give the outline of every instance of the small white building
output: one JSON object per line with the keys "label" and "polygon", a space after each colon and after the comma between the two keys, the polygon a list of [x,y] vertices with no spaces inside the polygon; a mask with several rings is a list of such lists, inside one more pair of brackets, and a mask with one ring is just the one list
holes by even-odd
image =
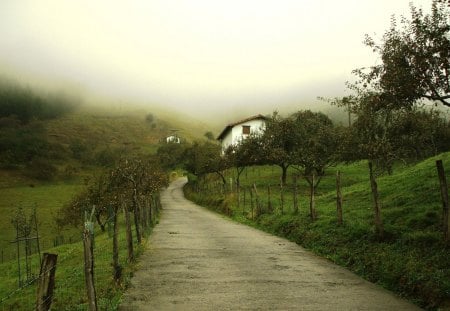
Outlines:
{"label": "small white building", "polygon": [[180,144],[180,142],[181,142],[179,137],[176,135],[173,135],[166,137],[166,142],[169,143],[176,143]]}
{"label": "small white building", "polygon": [[259,114],[230,124],[225,127],[221,133],[217,138],[221,143],[223,152],[231,145],[237,145],[241,141],[246,138],[251,134],[255,134],[262,133],[265,128],[265,123],[267,119],[264,115]]}

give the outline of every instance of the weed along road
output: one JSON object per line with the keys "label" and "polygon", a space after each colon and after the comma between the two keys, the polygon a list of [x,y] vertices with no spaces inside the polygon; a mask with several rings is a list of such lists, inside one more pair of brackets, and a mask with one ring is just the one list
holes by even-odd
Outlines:
{"label": "weed along road", "polygon": [[162,195],[163,210],[160,222],[154,230],[148,243],[148,250],[140,257],[139,268],[131,282],[131,286],[125,294],[119,310],[281,310],[419,310],[419,308],[383,289],[366,281],[346,270],[312,254],[296,244],[224,218],[185,199],[181,191],[186,179],[178,179]]}

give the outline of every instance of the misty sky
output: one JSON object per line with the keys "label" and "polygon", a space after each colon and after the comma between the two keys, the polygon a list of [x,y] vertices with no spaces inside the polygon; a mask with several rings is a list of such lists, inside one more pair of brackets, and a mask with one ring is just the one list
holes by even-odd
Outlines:
{"label": "misty sky", "polygon": [[[135,100],[186,110],[191,114],[223,114],[229,111],[255,114],[268,107],[272,110],[291,104],[314,104],[317,96],[338,96],[344,94],[346,80],[351,79],[351,69],[372,65],[379,61],[371,51],[362,44],[365,33],[380,38],[389,25],[392,14],[409,16],[409,0],[291,0],[135,0],[125,1],[103,0],[0,0],[0,68],[3,74],[15,74],[20,80],[62,82],[115,98]],[[432,0],[411,1],[428,12]]]}

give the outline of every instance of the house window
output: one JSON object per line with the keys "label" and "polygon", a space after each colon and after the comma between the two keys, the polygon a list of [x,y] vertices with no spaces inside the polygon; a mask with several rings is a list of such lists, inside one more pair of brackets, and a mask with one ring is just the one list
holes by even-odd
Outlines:
{"label": "house window", "polygon": [[250,133],[250,126],[242,126],[242,134],[247,135],[251,134]]}

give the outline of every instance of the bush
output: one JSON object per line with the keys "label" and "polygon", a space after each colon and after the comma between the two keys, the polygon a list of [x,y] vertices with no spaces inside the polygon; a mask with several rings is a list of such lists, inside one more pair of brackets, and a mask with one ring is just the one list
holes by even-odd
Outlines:
{"label": "bush", "polygon": [[113,150],[108,147],[106,147],[95,154],[94,159],[95,163],[101,166],[105,167],[109,167],[113,165],[118,158],[117,154],[121,154],[115,150]]}
{"label": "bush", "polygon": [[26,167],[28,176],[38,180],[47,181],[53,180],[57,174],[58,173],[58,169],[52,164],[51,164],[49,159],[41,158],[36,158],[31,161]]}

